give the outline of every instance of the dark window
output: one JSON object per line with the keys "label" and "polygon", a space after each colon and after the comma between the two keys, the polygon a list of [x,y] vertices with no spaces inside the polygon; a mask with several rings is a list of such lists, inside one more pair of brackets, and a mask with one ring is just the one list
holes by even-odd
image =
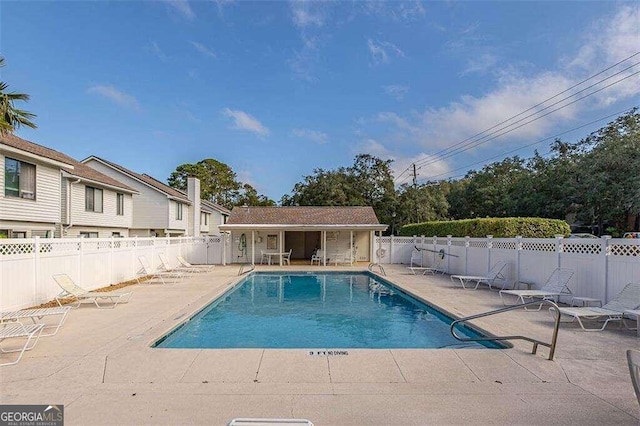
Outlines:
{"label": "dark window", "polygon": [[176,203],[176,220],[182,220],[183,212],[183,204],[181,203]]}
{"label": "dark window", "polygon": [[118,193],[117,196],[117,215],[124,215],[124,194]]}
{"label": "dark window", "polygon": [[103,193],[102,189],[95,188],[86,186],[85,195],[85,210],[90,211],[102,213],[103,211]]}
{"label": "dark window", "polygon": [[84,238],[98,238],[99,236],[98,232],[79,232],[79,237]]}
{"label": "dark window", "polygon": [[36,175],[36,169],[35,165],[6,157],[5,160],[5,195],[8,196],[18,197],[28,199],[35,199]]}

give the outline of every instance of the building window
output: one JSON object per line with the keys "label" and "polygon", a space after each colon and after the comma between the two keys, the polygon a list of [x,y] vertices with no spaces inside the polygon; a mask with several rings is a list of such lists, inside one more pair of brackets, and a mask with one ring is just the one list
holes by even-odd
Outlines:
{"label": "building window", "polygon": [[118,193],[116,194],[117,198],[117,215],[124,215],[124,194]]}
{"label": "building window", "polygon": [[176,203],[176,220],[182,220],[183,214],[183,204],[181,203]]}
{"label": "building window", "polygon": [[277,249],[277,245],[278,239],[277,235],[267,235],[267,250],[275,250]]}
{"label": "building window", "polygon": [[207,226],[208,224],[208,222],[209,214],[205,213],[202,214],[201,222],[203,222],[200,224]]}
{"label": "building window", "polygon": [[5,196],[10,196],[28,199],[35,199],[36,175],[36,169],[35,165],[6,157],[5,160]]}
{"label": "building window", "polygon": [[99,236],[98,232],[79,232],[79,237],[82,238],[98,238]]}
{"label": "building window", "polygon": [[112,237],[118,237],[118,238],[122,237],[121,233],[119,232],[112,232]]}
{"label": "building window", "polygon": [[85,211],[89,211],[103,213],[103,190],[101,189],[86,186],[85,195]]}

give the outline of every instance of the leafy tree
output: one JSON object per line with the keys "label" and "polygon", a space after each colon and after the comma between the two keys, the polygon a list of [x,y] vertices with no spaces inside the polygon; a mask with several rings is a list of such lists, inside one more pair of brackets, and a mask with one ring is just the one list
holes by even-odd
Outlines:
{"label": "leafy tree", "polygon": [[[578,190],[581,195],[582,207],[579,216],[591,223],[597,223],[601,231],[606,223],[614,223],[620,230],[638,227],[638,212],[640,212],[640,114],[634,109],[585,138],[578,145],[586,151],[580,162],[579,186]],[[635,223],[628,223],[629,217],[635,218]]]}
{"label": "leafy tree", "polygon": [[[15,107],[14,103],[21,101],[29,101],[30,95],[13,92],[9,92],[7,83],[0,81],[0,132],[4,133],[7,132],[11,133],[20,127],[24,126],[32,128],[37,128],[36,124],[32,121],[37,115]],[[0,57],[0,68],[5,66],[5,62],[4,57]]]}
{"label": "leafy tree", "polygon": [[207,200],[211,201],[231,209],[235,205],[273,205],[276,203],[262,195],[259,195],[255,189],[251,185],[239,182],[236,173],[227,165],[214,159],[205,159],[193,164],[189,163],[179,165],[173,173],[169,176],[168,183],[171,186],[182,190],[186,190],[188,177],[193,176],[199,178],[201,185],[201,198]]}
{"label": "leafy tree", "polygon": [[448,181],[439,184],[431,183],[420,185],[415,187],[404,183],[399,189],[398,202],[399,220],[400,224],[417,223],[432,221],[443,220],[448,218],[448,212],[449,204],[446,196],[449,189]]}

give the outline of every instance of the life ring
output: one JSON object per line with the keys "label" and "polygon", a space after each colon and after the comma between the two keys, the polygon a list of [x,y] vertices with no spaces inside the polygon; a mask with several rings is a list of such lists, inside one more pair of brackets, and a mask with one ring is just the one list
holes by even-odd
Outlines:
{"label": "life ring", "polygon": [[378,248],[380,249],[377,249],[376,254],[379,258],[381,258],[385,257],[386,253],[386,249],[382,248]]}

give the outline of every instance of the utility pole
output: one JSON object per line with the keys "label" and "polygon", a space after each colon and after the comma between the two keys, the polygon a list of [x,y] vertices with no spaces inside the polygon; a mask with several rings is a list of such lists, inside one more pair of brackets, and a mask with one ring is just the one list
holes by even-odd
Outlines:
{"label": "utility pole", "polygon": [[415,189],[417,186],[417,178],[416,165],[417,164],[413,163],[413,185]]}

